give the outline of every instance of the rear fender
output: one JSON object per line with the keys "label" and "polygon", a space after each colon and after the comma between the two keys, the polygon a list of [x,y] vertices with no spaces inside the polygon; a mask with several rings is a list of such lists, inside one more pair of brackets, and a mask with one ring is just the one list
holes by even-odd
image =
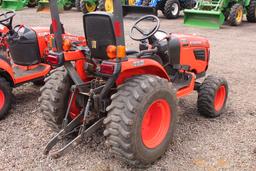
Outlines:
{"label": "rear fender", "polygon": [[12,86],[15,84],[14,75],[11,65],[8,61],[8,59],[0,55],[0,76],[5,78],[6,79],[10,82]]}
{"label": "rear fender", "polygon": [[121,71],[116,81],[116,85],[120,85],[124,83],[125,81],[126,80],[137,75],[141,75],[146,74],[158,76],[165,79],[170,80],[169,76],[168,75],[162,65],[155,61],[151,59],[128,59],[128,61],[122,62],[121,65]]}

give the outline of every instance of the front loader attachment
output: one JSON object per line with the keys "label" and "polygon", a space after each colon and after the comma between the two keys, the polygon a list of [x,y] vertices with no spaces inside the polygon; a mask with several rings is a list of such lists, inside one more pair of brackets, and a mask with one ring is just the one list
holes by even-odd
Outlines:
{"label": "front loader attachment", "polygon": [[196,6],[192,9],[185,9],[184,12],[184,24],[188,26],[194,26],[207,28],[214,29],[219,29],[222,24],[224,23],[225,19],[225,17],[223,13],[227,7],[229,3],[229,0],[198,0]]}
{"label": "front loader attachment", "polygon": [[136,18],[140,17],[144,15],[157,15],[157,11],[156,8],[148,6],[138,6],[134,5],[134,6],[127,5],[123,5],[123,16],[134,18]]}
{"label": "front loader attachment", "polygon": [[202,27],[205,28],[215,29],[219,29],[224,22],[225,21],[225,17],[223,13],[220,11],[211,11],[199,10],[191,9],[188,9],[184,10],[184,24],[188,26]]}
{"label": "front loader attachment", "polygon": [[11,10],[12,10],[16,11],[21,10],[27,5],[28,1],[26,0],[3,0],[2,3],[2,9]]}

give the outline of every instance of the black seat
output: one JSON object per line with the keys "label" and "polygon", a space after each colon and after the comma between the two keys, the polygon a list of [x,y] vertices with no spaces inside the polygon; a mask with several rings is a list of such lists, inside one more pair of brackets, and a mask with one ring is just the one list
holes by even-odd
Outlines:
{"label": "black seat", "polygon": [[41,62],[39,47],[36,33],[32,29],[25,27],[24,28],[24,29],[18,31],[18,34],[16,34],[8,39],[8,42],[11,55],[12,58],[14,63],[20,65],[28,66],[37,64]]}
{"label": "black seat", "polygon": [[94,58],[102,59],[103,60],[107,60],[108,58],[106,50],[109,45],[112,45],[117,46],[115,33],[112,21],[113,21],[113,15],[108,13],[98,12],[93,12],[84,15],[83,20],[84,27],[84,31],[88,46],[90,48],[91,52],[91,56]]}

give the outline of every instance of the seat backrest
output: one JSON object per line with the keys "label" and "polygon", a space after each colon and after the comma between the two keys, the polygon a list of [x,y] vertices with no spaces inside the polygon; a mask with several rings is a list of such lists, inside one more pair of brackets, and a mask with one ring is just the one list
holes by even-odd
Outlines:
{"label": "seat backrest", "polygon": [[34,30],[31,29],[26,27],[23,27],[23,29],[16,30],[17,32],[16,36],[10,37],[7,39],[10,51],[11,56],[14,63],[20,65],[28,66],[37,64],[41,62],[40,52],[38,42],[37,36]]}
{"label": "seat backrest", "polygon": [[108,58],[106,50],[109,45],[116,45],[116,40],[114,28],[113,23],[113,18],[112,14],[101,12],[95,12],[91,13],[85,14],[83,18],[84,30],[87,43],[91,51],[91,56],[92,58],[96,58],[104,60],[108,59]]}

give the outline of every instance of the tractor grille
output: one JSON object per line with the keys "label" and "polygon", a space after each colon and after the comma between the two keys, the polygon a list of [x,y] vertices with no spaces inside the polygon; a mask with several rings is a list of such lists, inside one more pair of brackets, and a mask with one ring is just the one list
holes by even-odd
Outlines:
{"label": "tractor grille", "polygon": [[194,50],[194,54],[196,59],[199,60],[205,61],[205,57],[206,59],[205,54],[205,50],[203,49],[196,49],[198,50]]}

